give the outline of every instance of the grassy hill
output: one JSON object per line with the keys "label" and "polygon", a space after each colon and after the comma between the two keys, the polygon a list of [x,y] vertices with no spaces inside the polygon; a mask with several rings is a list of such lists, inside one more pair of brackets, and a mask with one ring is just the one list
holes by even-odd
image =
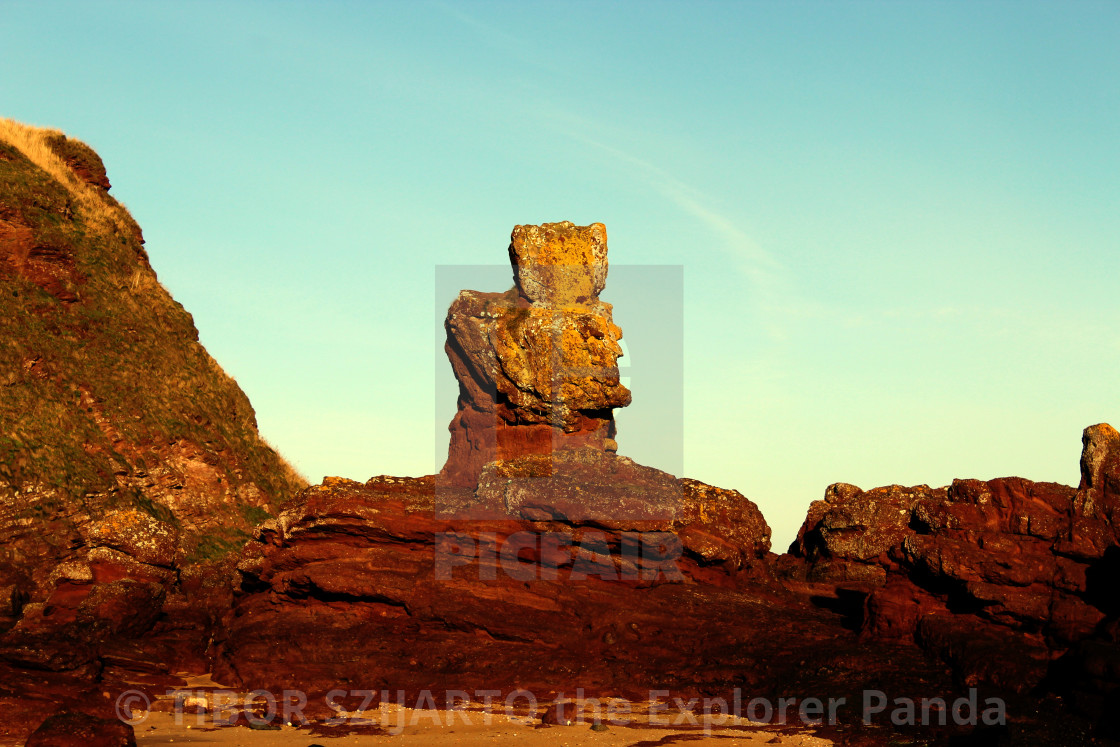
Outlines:
{"label": "grassy hill", "polygon": [[89,147],[58,132],[0,119],[0,585],[26,573],[27,563],[65,559],[67,536],[84,536],[85,524],[111,510],[135,509],[175,528],[183,560],[212,558],[240,545],[249,530],[306,483],[260,436],[249,399],[199,343],[192,317],[160,284],[144,250],[141,230],[125,208],[109,194],[109,182],[100,157]]}

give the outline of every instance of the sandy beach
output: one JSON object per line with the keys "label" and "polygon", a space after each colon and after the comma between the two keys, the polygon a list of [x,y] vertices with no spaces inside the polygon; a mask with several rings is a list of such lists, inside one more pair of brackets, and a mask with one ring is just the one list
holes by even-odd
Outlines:
{"label": "sandy beach", "polygon": [[[760,725],[743,718],[714,716],[706,726],[701,715],[668,708],[651,711],[649,703],[614,700],[612,705],[592,699],[564,701],[562,713],[566,725],[541,723],[544,704],[535,709],[472,702],[454,710],[410,708],[389,701],[368,710],[340,711],[333,722],[318,718],[301,725],[286,724],[281,717],[224,710],[221,702],[245,702],[245,694],[221,689],[209,676],[189,678],[189,689],[159,697],[148,712],[135,711],[132,721],[138,746],[180,744],[243,745],[287,745],[299,747],[385,744],[403,747],[438,744],[463,745],[467,747],[513,744],[604,747],[631,747],[686,742],[699,745],[751,745],[776,744],[791,747],[826,747],[834,742],[816,735],[813,727]],[[247,723],[246,715],[257,724]]]}
{"label": "sandy beach", "polygon": [[[642,720],[626,726],[608,726],[602,731],[594,731],[589,724],[544,727],[535,719],[497,714],[487,716],[479,711],[467,711],[456,714],[455,724],[448,725],[445,712],[419,712],[404,708],[405,726],[400,733],[390,734],[378,727],[328,728],[283,726],[279,729],[256,730],[243,726],[226,727],[198,726],[192,714],[178,720],[174,714],[155,712],[143,723],[135,726],[138,746],[181,744],[228,745],[286,745],[304,747],[336,745],[393,745],[397,747],[415,747],[438,744],[478,747],[505,744],[606,747],[630,747],[674,744],[686,741],[690,744],[729,747],[755,745],[785,745],[789,747],[826,747],[834,742],[813,735],[810,729],[785,729],[747,725],[730,725],[712,728],[707,735],[701,728],[651,726]],[[396,723],[398,713],[389,722]]]}

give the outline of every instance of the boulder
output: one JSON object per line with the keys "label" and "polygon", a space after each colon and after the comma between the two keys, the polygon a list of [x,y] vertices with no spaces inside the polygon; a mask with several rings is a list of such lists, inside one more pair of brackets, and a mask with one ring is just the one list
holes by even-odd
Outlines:
{"label": "boulder", "polygon": [[141,563],[169,568],[175,563],[180,533],[170,524],[157,519],[135,508],[109,511],[91,523],[88,532],[88,542],[91,547],[105,547],[120,551]]}
{"label": "boulder", "polygon": [[608,267],[606,228],[601,222],[581,227],[566,221],[559,223],[515,226],[512,234],[509,252],[517,289],[521,297],[536,306],[558,307],[593,303],[605,287]]}

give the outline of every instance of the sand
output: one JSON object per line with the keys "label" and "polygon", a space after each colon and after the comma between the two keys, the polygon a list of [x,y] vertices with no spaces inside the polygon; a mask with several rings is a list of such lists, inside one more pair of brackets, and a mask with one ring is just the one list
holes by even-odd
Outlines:
{"label": "sand", "polygon": [[[335,705],[337,723],[285,724],[283,718],[251,707],[263,702],[213,681],[209,676],[184,676],[186,686],[157,697],[153,703],[141,695],[142,708],[120,711],[120,703],[129,701],[129,693],[140,695],[135,690],[120,694],[117,712],[130,715],[138,747],[191,744],[299,747],[342,747],[346,745],[391,745],[401,747],[442,744],[487,747],[506,744],[548,745],[559,747],[642,747],[686,742],[691,745],[784,745],[788,747],[826,747],[835,743],[816,734],[816,728],[799,723],[785,726],[761,725],[742,718],[716,716],[706,727],[701,716],[659,700],[653,713],[650,703],[565,699],[562,714],[572,724],[543,726],[540,715],[544,707],[505,707],[503,701],[463,703],[459,710],[411,708],[388,701],[365,710],[346,711]],[[248,726],[246,716],[257,722],[257,729]]]}
{"label": "sand", "polygon": [[761,726],[742,719],[730,719],[725,723],[705,727],[674,711],[654,714],[652,724],[647,704],[631,703],[632,714],[592,729],[594,712],[580,702],[567,714],[578,721],[570,725],[543,726],[538,715],[526,711],[508,712],[501,708],[487,709],[477,703],[459,711],[413,709],[390,704],[364,712],[349,714],[349,721],[339,726],[318,725],[252,729],[247,726],[214,726],[215,716],[205,713],[153,711],[134,726],[138,746],[179,744],[312,746],[374,745],[381,744],[405,747],[439,744],[460,745],[467,747],[513,744],[603,747],[671,744],[686,741],[691,745],[719,745],[723,747],[774,744],[790,747],[826,747],[834,742],[814,735],[813,728]]}
{"label": "sand", "polygon": [[[813,736],[810,729],[782,729],[752,726],[712,727],[709,737],[695,727],[653,727],[636,722],[628,726],[608,726],[605,731],[595,731],[587,724],[541,728],[528,718],[492,714],[488,725],[480,712],[468,712],[471,724],[465,724],[457,718],[455,724],[447,726],[444,712],[420,712],[416,725],[407,725],[414,712],[405,708],[406,726],[397,735],[352,734],[341,736],[306,728],[283,727],[279,730],[252,730],[244,726],[218,728],[194,725],[195,717],[189,714],[177,723],[174,714],[156,712],[135,728],[138,746],[181,744],[265,746],[270,745],[309,747],[317,744],[326,747],[350,745],[393,745],[397,747],[418,747],[438,744],[478,747],[507,744],[604,747],[683,743],[724,747],[775,744],[791,747],[826,747],[834,742]],[[436,726],[429,714],[437,714],[441,722]]]}

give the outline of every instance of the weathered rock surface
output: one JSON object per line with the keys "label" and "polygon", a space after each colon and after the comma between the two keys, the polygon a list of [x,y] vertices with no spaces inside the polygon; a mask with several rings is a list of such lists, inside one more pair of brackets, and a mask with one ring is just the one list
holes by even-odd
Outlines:
{"label": "weathered rock surface", "polygon": [[488,464],[483,470],[471,502],[461,507],[441,500],[437,507],[442,513],[511,518],[527,521],[571,525],[584,524],[618,532],[662,533],[670,536],[684,554],[698,564],[692,573],[705,575],[713,583],[723,583],[725,576],[704,571],[717,568],[734,575],[741,569],[763,570],[770,547],[770,530],[757,506],[737,491],[721,489],[691,479],[680,479],[612,453],[586,448],[565,450],[551,456],[531,455],[508,461]]}
{"label": "weathered rock surface", "polygon": [[[1107,424],[1085,429],[1080,488],[1013,478],[989,480],[956,480],[946,489],[887,487],[866,491],[844,484],[830,486],[823,501],[814,503],[791,551],[807,563],[789,575],[811,584],[830,584],[846,593],[865,637],[913,640],[952,665],[964,684],[985,682],[1010,690],[1031,691],[1047,679],[1067,677],[1051,663],[1063,655],[1086,658],[1085,651],[1100,652],[1108,640],[1107,626],[1093,643],[1079,644],[1096,635],[1108,615],[1120,611],[1116,599],[1118,584],[1116,512],[1120,495],[1120,436]],[[1106,671],[1106,667],[1087,665],[1084,670]]]}
{"label": "weathered rock surface", "polygon": [[99,155],[85,143],[68,137],[64,133],[48,131],[44,134],[43,141],[50,150],[58,156],[81,181],[106,191],[112,189],[105,166]]}
{"label": "weathered rock surface", "polygon": [[[543,699],[560,691],[648,698],[650,689],[730,697],[735,686],[752,697],[792,692],[849,695],[873,682],[901,693],[955,692],[942,665],[925,662],[916,647],[890,644],[868,648],[830,612],[782,589],[766,572],[764,536],[737,538],[726,533],[727,515],[746,508],[740,496],[688,480],[681,513],[673,520],[585,522],[560,517],[563,489],[518,510],[540,518],[447,519],[434,512],[434,478],[381,478],[362,484],[338,479],[309,489],[260,531],[241,559],[241,588],[218,642],[214,678],[249,688],[302,687],[315,703],[330,689],[406,691],[408,699],[427,689],[438,700],[451,691],[527,689]],[[684,517],[712,511],[692,524]]]}
{"label": "weathered rock surface", "polygon": [[[511,250],[518,285],[505,295],[463,292],[448,314],[448,353],[462,386],[447,467],[435,478],[375,478],[364,484],[335,479],[304,492],[245,549],[238,567],[240,586],[216,644],[215,676],[247,688],[283,689],[430,692],[525,689],[545,698],[567,690],[645,698],[650,689],[729,696],[735,686],[769,697],[790,686],[819,696],[837,693],[859,703],[863,689],[893,689],[892,697],[951,697],[955,687],[1015,695],[1040,683],[1058,646],[1087,635],[1095,614],[1076,584],[1076,569],[1055,549],[1080,494],[1071,488],[1019,480],[959,481],[949,488],[831,486],[824,502],[815,503],[790,557],[769,555],[769,531],[758,509],[741,494],[674,477],[617,455],[602,433],[613,434],[609,407],[624,403],[617,380],[617,333],[606,314],[587,316],[605,279],[605,234],[597,228],[555,224],[515,229]],[[1107,486],[1108,432],[1092,435],[1087,482]]]}
{"label": "weathered rock surface", "polygon": [[613,323],[611,306],[597,299],[605,284],[607,269],[606,229],[602,224],[580,227],[567,222],[514,228],[509,253],[517,283],[506,294],[463,291],[448,311],[446,351],[460,385],[459,410],[449,428],[451,435],[448,460],[440,475],[444,483],[473,486],[484,464],[530,454],[549,455],[567,448],[589,447],[613,452],[616,448],[613,409],[630,404],[630,392],[621,384],[616,361],[621,355],[621,330]]}
{"label": "weathered rock surface", "polygon": [[600,223],[582,227],[567,222],[539,225],[519,225],[514,228],[509,249],[510,262],[513,266],[516,285],[521,297],[538,306],[558,307],[591,304],[604,289],[608,270],[606,228]]}
{"label": "weathered rock surface", "polygon": [[[146,564],[171,567],[171,551],[194,560],[242,544],[252,527],[305,484],[259,436],[249,399],[201,347],[190,315],[163,289],[150,265],[138,227],[127,211],[111,196],[103,162],[91,148],[56,131],[35,129],[5,120],[0,121],[0,392],[0,588],[16,586],[29,603],[43,602],[53,590],[46,577],[57,564],[87,561],[86,553],[97,547],[112,548]],[[157,559],[147,550],[121,545],[130,533],[161,545]],[[133,518],[109,540],[101,534],[109,516]]]}

